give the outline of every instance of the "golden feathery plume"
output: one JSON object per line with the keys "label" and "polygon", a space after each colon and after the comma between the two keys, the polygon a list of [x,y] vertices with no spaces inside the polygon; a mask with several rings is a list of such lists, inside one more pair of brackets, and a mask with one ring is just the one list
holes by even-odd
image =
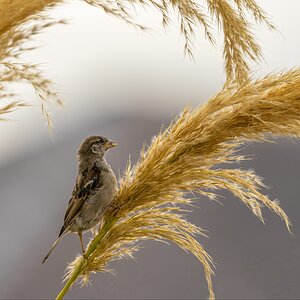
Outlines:
{"label": "golden feathery plume", "polygon": [[[44,29],[59,23],[64,23],[64,21],[59,21],[53,20],[46,15],[44,10],[55,6],[58,1],[41,1],[35,0],[31,1],[19,0],[7,1],[9,0],[1,0],[0,3],[0,99],[5,99],[10,100],[10,107],[12,104],[15,108],[24,106],[24,101],[20,101],[12,100],[18,96],[9,92],[9,83],[16,82],[26,82],[31,84],[34,89],[41,106],[43,115],[45,116],[49,128],[52,127],[50,115],[46,108],[47,105],[51,103],[62,105],[62,102],[54,89],[50,80],[44,77],[37,65],[25,63],[20,60],[20,56],[26,51],[34,49],[36,47],[27,47],[24,43],[31,39]],[[0,108],[0,114],[7,113],[4,106]]]}
{"label": "golden feathery plume", "polygon": [[[132,21],[131,5],[140,4],[144,6],[151,5],[161,13],[162,17],[162,22],[164,26],[168,25],[170,20],[170,11],[173,10],[178,13],[180,24],[180,30],[185,40],[184,50],[186,54],[193,58],[193,38],[197,28],[204,28],[205,36],[211,43],[214,43],[214,35],[212,32],[212,25],[216,19],[219,28],[223,31],[224,41],[224,46],[223,53],[225,61],[225,69],[227,78],[226,84],[234,82],[239,85],[242,85],[249,81],[249,74],[250,68],[248,60],[256,62],[260,60],[262,55],[261,50],[255,39],[250,29],[250,25],[245,14],[250,13],[254,18],[257,23],[265,23],[270,29],[274,29],[274,27],[261,7],[253,0],[235,0],[233,3],[227,0],[207,0],[203,1],[185,0],[172,0],[168,1],[164,0],[157,1],[149,0],[141,0],[131,1],[117,0],[113,1],[107,0],[84,0],[89,4],[103,8],[105,12],[116,16],[132,24],[142,27]],[[200,3],[208,5],[206,10]]]}
{"label": "golden feathery plume", "polygon": [[[245,16],[248,11],[252,14],[257,23],[264,23],[273,28],[265,13],[254,0],[236,0],[231,3],[226,0],[207,0],[202,3],[207,5],[207,10],[194,0],[172,0],[168,1],[140,0],[133,1],[125,0],[85,0],[86,4],[102,8],[105,13],[115,16],[141,29],[146,29],[143,25],[138,24],[134,21],[133,12],[135,5],[152,6],[161,13],[163,25],[169,25],[171,10],[177,11],[179,18],[181,32],[185,39],[185,52],[193,58],[193,37],[198,26],[204,28],[206,38],[213,43],[214,37],[212,30],[213,20],[217,20],[219,27],[223,30],[224,40],[224,51],[225,67],[227,78],[227,84],[234,82],[241,86],[249,80],[249,64],[247,60],[258,61],[261,55],[261,51],[254,37],[249,28],[249,24]],[[31,50],[32,48],[24,46],[24,42],[36,35],[42,30],[56,24],[65,22],[52,20],[45,12],[51,8],[65,2],[61,0],[0,0],[0,76],[1,80],[0,93],[1,98],[14,97],[7,90],[7,84],[2,83],[24,80],[32,84],[42,105],[42,111],[51,127],[51,122],[49,114],[45,108],[46,104],[51,100],[55,103],[62,104],[50,81],[43,76],[36,65],[28,65],[19,61],[20,55],[25,51]],[[18,101],[10,100],[14,103]]]}
{"label": "golden feathery plume", "polygon": [[226,165],[242,161],[246,158],[237,153],[241,145],[248,141],[269,141],[273,135],[282,136],[300,136],[300,69],[281,74],[272,75],[245,85],[239,89],[229,86],[203,105],[193,110],[188,108],[165,130],[154,137],[149,148],[141,152],[140,159],[133,168],[129,165],[120,183],[120,187],[111,209],[107,211],[99,232],[89,244],[84,258],[79,256],[69,265],[66,276],[67,283],[56,299],[61,299],[78,277],[85,283],[93,271],[107,271],[108,262],[131,255],[138,250],[139,242],[145,240],[168,241],[195,255],[203,266],[208,286],[210,299],[214,298],[212,283],[213,266],[212,259],[195,238],[198,234],[205,235],[204,231],[184,219],[182,205],[188,205],[196,199],[186,199],[186,195],[192,191],[213,200],[217,198],[216,191],[220,189],[228,190],[245,204],[259,219],[263,222],[262,208],[266,207],[278,215],[285,223],[290,232],[291,222],[276,200],[272,201],[259,190],[264,186],[259,176],[251,170],[222,167]]}

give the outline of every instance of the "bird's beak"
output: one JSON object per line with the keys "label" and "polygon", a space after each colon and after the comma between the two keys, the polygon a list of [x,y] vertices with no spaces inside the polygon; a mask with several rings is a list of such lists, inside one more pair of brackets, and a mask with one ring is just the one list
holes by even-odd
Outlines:
{"label": "bird's beak", "polygon": [[107,149],[109,149],[117,146],[117,143],[113,141],[109,140],[105,143],[107,144],[105,145]]}

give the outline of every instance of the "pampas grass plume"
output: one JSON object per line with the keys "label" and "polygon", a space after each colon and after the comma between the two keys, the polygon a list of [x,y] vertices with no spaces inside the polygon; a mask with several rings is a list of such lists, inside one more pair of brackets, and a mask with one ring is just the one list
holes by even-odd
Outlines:
{"label": "pampas grass plume", "polygon": [[139,161],[133,167],[129,165],[121,181],[112,209],[107,211],[104,222],[99,233],[89,244],[85,259],[78,257],[69,265],[66,276],[67,284],[58,297],[59,300],[79,276],[82,282],[87,283],[92,272],[107,271],[108,262],[132,255],[138,250],[140,241],[151,240],[172,242],[196,256],[204,268],[210,299],[214,299],[212,284],[213,263],[211,258],[195,237],[199,235],[205,235],[205,231],[186,220],[183,205],[188,206],[197,200],[185,197],[192,192],[213,200],[217,199],[217,191],[221,189],[228,190],[251,210],[254,215],[264,222],[262,208],[267,207],[281,218],[290,232],[290,220],[277,201],[272,201],[260,191],[263,186],[262,179],[251,170],[223,167],[230,164],[242,161],[246,158],[238,154],[239,148],[247,141],[269,141],[274,136],[300,136],[300,70],[296,69],[287,73],[271,75],[246,85],[242,88],[228,87],[204,104],[194,110],[186,108],[178,118],[166,129],[155,137],[147,150],[142,151]]}

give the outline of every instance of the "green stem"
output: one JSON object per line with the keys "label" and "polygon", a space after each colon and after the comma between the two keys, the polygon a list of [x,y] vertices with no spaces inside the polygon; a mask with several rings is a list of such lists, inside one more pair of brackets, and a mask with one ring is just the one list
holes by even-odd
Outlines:
{"label": "green stem", "polygon": [[[109,230],[117,220],[118,219],[111,217],[113,218],[109,219],[103,227],[101,231],[93,240],[90,245],[85,254],[86,259],[88,259],[90,255],[94,252],[97,246],[98,245]],[[73,272],[72,275],[67,282],[56,298],[56,300],[62,300],[65,295],[81,273],[82,272],[82,268],[85,262],[85,259],[82,259],[81,261]]]}
{"label": "green stem", "polygon": [[71,277],[60,292],[56,298],[56,300],[60,300],[63,299],[63,298],[75,281],[80,274],[81,273],[81,269],[84,263],[84,262],[83,258],[82,260],[73,273]]}

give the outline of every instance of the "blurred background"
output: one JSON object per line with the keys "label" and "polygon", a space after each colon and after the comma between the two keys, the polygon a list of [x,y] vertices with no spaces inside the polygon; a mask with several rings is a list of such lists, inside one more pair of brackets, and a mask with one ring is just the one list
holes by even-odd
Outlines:
{"label": "blurred background", "polygon": [[[146,32],[142,32],[81,2],[72,2],[50,11],[53,16],[66,18],[70,24],[56,26],[36,37],[39,49],[26,54],[25,61],[39,63],[47,75],[53,79],[65,102],[65,108],[51,108],[54,126],[51,138],[32,89],[25,85],[16,85],[15,89],[23,96],[35,103],[34,107],[22,109],[10,115],[10,121],[1,123],[0,174],[0,228],[1,234],[0,263],[0,299],[26,298],[31,299],[54,298],[60,289],[65,267],[81,249],[76,235],[66,236],[44,266],[41,261],[58,234],[77,173],[76,153],[79,144],[87,135],[100,134],[116,140],[120,146],[108,153],[107,158],[116,173],[122,174],[129,156],[135,161],[144,142],[149,144],[152,137],[187,105],[196,106],[206,101],[222,87],[224,79],[221,36],[215,46],[211,46],[200,31],[195,44],[195,63],[183,56],[183,40],[179,34],[178,24],[174,22],[171,28],[163,29],[158,15],[152,10],[140,10],[138,20],[152,29]],[[264,191],[273,199],[279,199],[293,224],[293,235],[289,234],[279,218],[265,209],[266,226],[262,224],[250,211],[231,195],[224,193],[223,205],[200,198],[198,206],[188,219],[208,231],[210,238],[200,240],[216,262],[215,291],[217,298],[237,299],[300,298],[300,211],[299,192],[300,164],[300,141],[279,139],[276,144],[250,144],[243,150],[247,154],[253,154],[253,160],[242,165],[256,171],[271,189]],[[125,260],[113,263],[110,267],[115,269],[116,276],[109,274],[92,275],[92,285],[87,287],[74,286],[67,298],[127,299],[132,298],[163,299],[169,298],[188,299],[207,298],[208,292],[202,268],[195,258],[172,245],[150,242],[145,242],[134,260]],[[275,71],[283,71],[300,65],[299,51],[300,5],[298,0],[259,1],[269,14],[278,30],[273,32],[263,27],[255,31],[262,46],[265,61],[253,67],[256,78]],[[85,242],[91,237],[86,233]]]}

